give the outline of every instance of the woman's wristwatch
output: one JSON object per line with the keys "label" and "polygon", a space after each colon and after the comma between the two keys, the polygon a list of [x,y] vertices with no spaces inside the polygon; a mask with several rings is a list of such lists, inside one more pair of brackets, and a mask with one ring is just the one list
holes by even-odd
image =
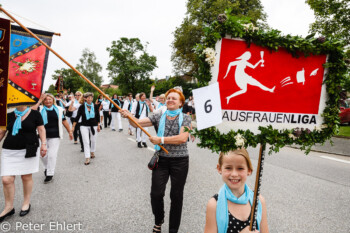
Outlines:
{"label": "woman's wristwatch", "polygon": [[161,144],[164,144],[164,137],[161,137]]}

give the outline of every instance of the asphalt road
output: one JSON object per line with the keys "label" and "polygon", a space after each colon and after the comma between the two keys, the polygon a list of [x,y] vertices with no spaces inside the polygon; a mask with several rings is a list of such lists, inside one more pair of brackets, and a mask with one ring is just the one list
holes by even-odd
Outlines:
{"label": "asphalt road", "polygon": [[[43,169],[40,165],[40,172],[33,175],[35,183],[31,202],[32,206],[31,213],[24,217],[18,217],[22,201],[22,184],[19,177],[16,178],[15,215],[7,219],[6,227],[10,227],[9,232],[93,232],[138,233],[150,232],[153,225],[153,218],[150,202],[151,171],[147,169],[147,164],[153,153],[151,149],[138,149],[134,137],[127,135],[126,121],[123,120],[124,132],[112,132],[110,128],[104,129],[98,134],[96,157],[89,166],[83,165],[84,157],[79,145],[75,145],[65,137],[61,142],[55,175],[52,183],[44,184]],[[350,157],[341,157],[333,155],[312,152],[306,156],[297,149],[285,148],[279,154],[266,155],[261,193],[266,198],[270,232],[300,233],[305,232],[325,232],[350,233]],[[204,232],[206,202],[218,191],[223,183],[220,176],[216,171],[217,155],[205,149],[198,148],[195,143],[189,143],[190,159],[190,168],[185,188],[182,221],[179,232]],[[165,198],[166,217],[162,232],[167,232],[170,202],[168,185]],[[258,149],[249,149],[253,164],[256,168]],[[248,180],[248,185],[253,188],[255,180],[255,173]],[[0,195],[0,208],[4,207],[4,197]],[[150,133],[154,135],[154,130],[150,128]],[[0,232],[7,230],[2,228]]]}

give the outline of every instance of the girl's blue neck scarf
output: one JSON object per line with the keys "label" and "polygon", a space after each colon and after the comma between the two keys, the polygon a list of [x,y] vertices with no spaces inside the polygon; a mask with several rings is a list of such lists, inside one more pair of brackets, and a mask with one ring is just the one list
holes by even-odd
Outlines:
{"label": "girl's blue neck scarf", "polygon": [[[85,111],[86,119],[89,120],[90,118],[94,118],[95,116],[94,105],[93,103],[89,104],[86,103],[88,102],[85,102]],[[88,105],[90,108],[90,111],[88,111],[88,107],[87,109]]]}
{"label": "girl's blue neck scarf", "polygon": [[[179,134],[180,132],[183,120],[183,114],[180,108],[176,110],[169,110],[165,111],[165,112],[161,117],[159,123],[158,131],[157,136],[160,137],[164,137],[165,126],[166,116],[174,117],[179,115]],[[160,150],[161,148],[157,145],[155,145],[155,150]]]}
{"label": "girl's blue neck scarf", "polygon": [[30,109],[28,106],[24,111],[18,111],[16,108],[14,111],[16,118],[14,125],[13,124],[12,134],[14,137],[17,133],[18,134],[19,129],[23,128],[21,126],[21,117],[25,115]]}
{"label": "girl's blue neck scarf", "polygon": [[160,107],[165,106],[165,103],[162,103],[160,101],[157,107],[157,109],[162,108]]}
{"label": "girl's blue neck scarf", "polygon": [[100,102],[104,101],[102,99],[98,99],[99,103]]}
{"label": "girl's blue neck scarf", "polygon": [[58,108],[54,105],[53,105],[49,108],[45,106],[43,108],[41,111],[41,113],[43,120],[44,125],[46,125],[48,123],[47,114],[47,110],[52,111],[54,109],[58,117],[59,117],[59,112]]}
{"label": "girl's blue neck scarf", "polygon": [[141,114],[143,110],[143,105],[145,104],[147,108],[148,113],[150,111],[148,105],[144,102],[146,101],[141,102],[143,101],[139,101],[140,105],[139,115],[141,116]]}
{"label": "girl's blue neck scarf", "polygon": [[[216,210],[216,218],[218,230],[218,233],[226,233],[227,231],[229,218],[228,215],[228,207],[227,200],[237,204],[248,204],[248,200],[251,205],[253,205],[254,193],[248,186],[249,185],[245,184],[245,190],[242,196],[238,198],[233,194],[229,187],[225,184],[224,184],[220,190],[218,196],[218,198]],[[261,229],[260,228],[260,224],[262,215],[262,206],[260,200],[258,201],[257,222],[257,230]]]}
{"label": "girl's blue neck scarf", "polygon": [[79,103],[78,100],[75,100],[74,104],[78,104]]}

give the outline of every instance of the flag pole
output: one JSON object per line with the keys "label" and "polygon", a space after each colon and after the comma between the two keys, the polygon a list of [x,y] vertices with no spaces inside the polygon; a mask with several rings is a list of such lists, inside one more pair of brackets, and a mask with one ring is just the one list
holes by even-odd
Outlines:
{"label": "flag pole", "polygon": [[260,147],[258,163],[257,165],[256,178],[255,184],[254,195],[253,204],[251,208],[250,225],[249,230],[251,231],[255,230],[255,225],[258,207],[258,203],[260,192],[261,182],[263,170],[263,167],[265,156],[266,143],[262,143]]}
{"label": "flag pole", "polygon": [[[3,12],[32,36],[53,53],[66,64],[73,70],[90,85],[113,104],[118,110],[122,110],[118,105],[101,90],[88,79],[80,72],[63,58],[50,47],[27,28],[23,25],[15,18],[5,10],[3,9],[1,5],[0,6],[0,10]],[[151,135],[140,125],[130,117],[128,115],[129,120],[130,120],[135,124],[149,137],[151,137]],[[168,152],[163,146],[159,144],[159,145],[168,155]]]}

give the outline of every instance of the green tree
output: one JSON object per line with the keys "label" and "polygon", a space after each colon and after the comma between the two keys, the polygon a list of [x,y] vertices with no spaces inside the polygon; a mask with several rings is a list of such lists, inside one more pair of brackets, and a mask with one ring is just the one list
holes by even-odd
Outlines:
{"label": "green tree", "polygon": [[315,16],[316,20],[311,26],[311,32],[317,32],[325,36],[340,39],[345,40],[346,44],[350,45],[350,7],[349,0],[307,0],[306,2],[314,11]]}
{"label": "green tree", "polygon": [[[349,0],[307,0],[307,4],[314,10],[316,21],[310,26],[310,31],[314,33],[318,33],[329,38],[335,39],[339,39],[344,41],[346,45],[347,65],[350,69],[350,5]],[[344,81],[343,88],[349,92],[350,92],[350,77],[348,74],[347,77]]]}
{"label": "green tree", "polygon": [[152,82],[149,77],[152,71],[157,67],[156,62],[156,57],[149,55],[146,51],[146,46],[142,45],[140,39],[136,38],[121,38],[117,41],[112,41],[111,47],[107,47],[107,50],[111,59],[107,65],[107,69],[109,72],[109,77],[113,79],[113,83],[120,86],[119,87],[124,95],[130,92],[135,93],[143,91],[149,91],[149,86]]}
{"label": "green tree", "polygon": [[48,89],[47,91],[46,89],[46,93],[50,93],[54,95],[58,94],[57,93],[56,88],[55,90],[55,85],[51,84]]}
{"label": "green tree", "polygon": [[254,25],[265,27],[266,16],[263,11],[263,7],[260,0],[213,0],[209,1],[205,0],[188,0],[187,5],[187,11],[186,16],[181,25],[177,27],[174,33],[174,40],[172,44],[173,50],[171,59],[176,73],[179,74],[189,74],[191,77],[198,67],[193,49],[196,44],[200,42],[202,36],[204,35],[203,28],[208,25],[217,18],[218,15],[224,13],[225,9],[231,8],[233,15],[249,17]]}
{"label": "green tree", "polygon": [[64,85],[64,89],[66,89],[70,92],[75,92],[80,88],[85,85],[86,82],[73,70],[69,68],[68,69],[64,68],[59,69],[61,70],[57,70],[53,71],[56,72],[52,75],[54,80],[57,80],[59,76],[63,78]]}
{"label": "green tree", "polygon": [[[102,83],[102,77],[99,73],[102,71],[102,67],[97,61],[95,54],[87,48],[85,48],[82,53],[82,57],[80,58],[80,62],[77,66],[77,69],[87,78],[94,84],[98,87],[100,87]],[[86,82],[84,82],[84,87],[83,87],[85,91],[94,91],[94,88],[91,86]]]}

